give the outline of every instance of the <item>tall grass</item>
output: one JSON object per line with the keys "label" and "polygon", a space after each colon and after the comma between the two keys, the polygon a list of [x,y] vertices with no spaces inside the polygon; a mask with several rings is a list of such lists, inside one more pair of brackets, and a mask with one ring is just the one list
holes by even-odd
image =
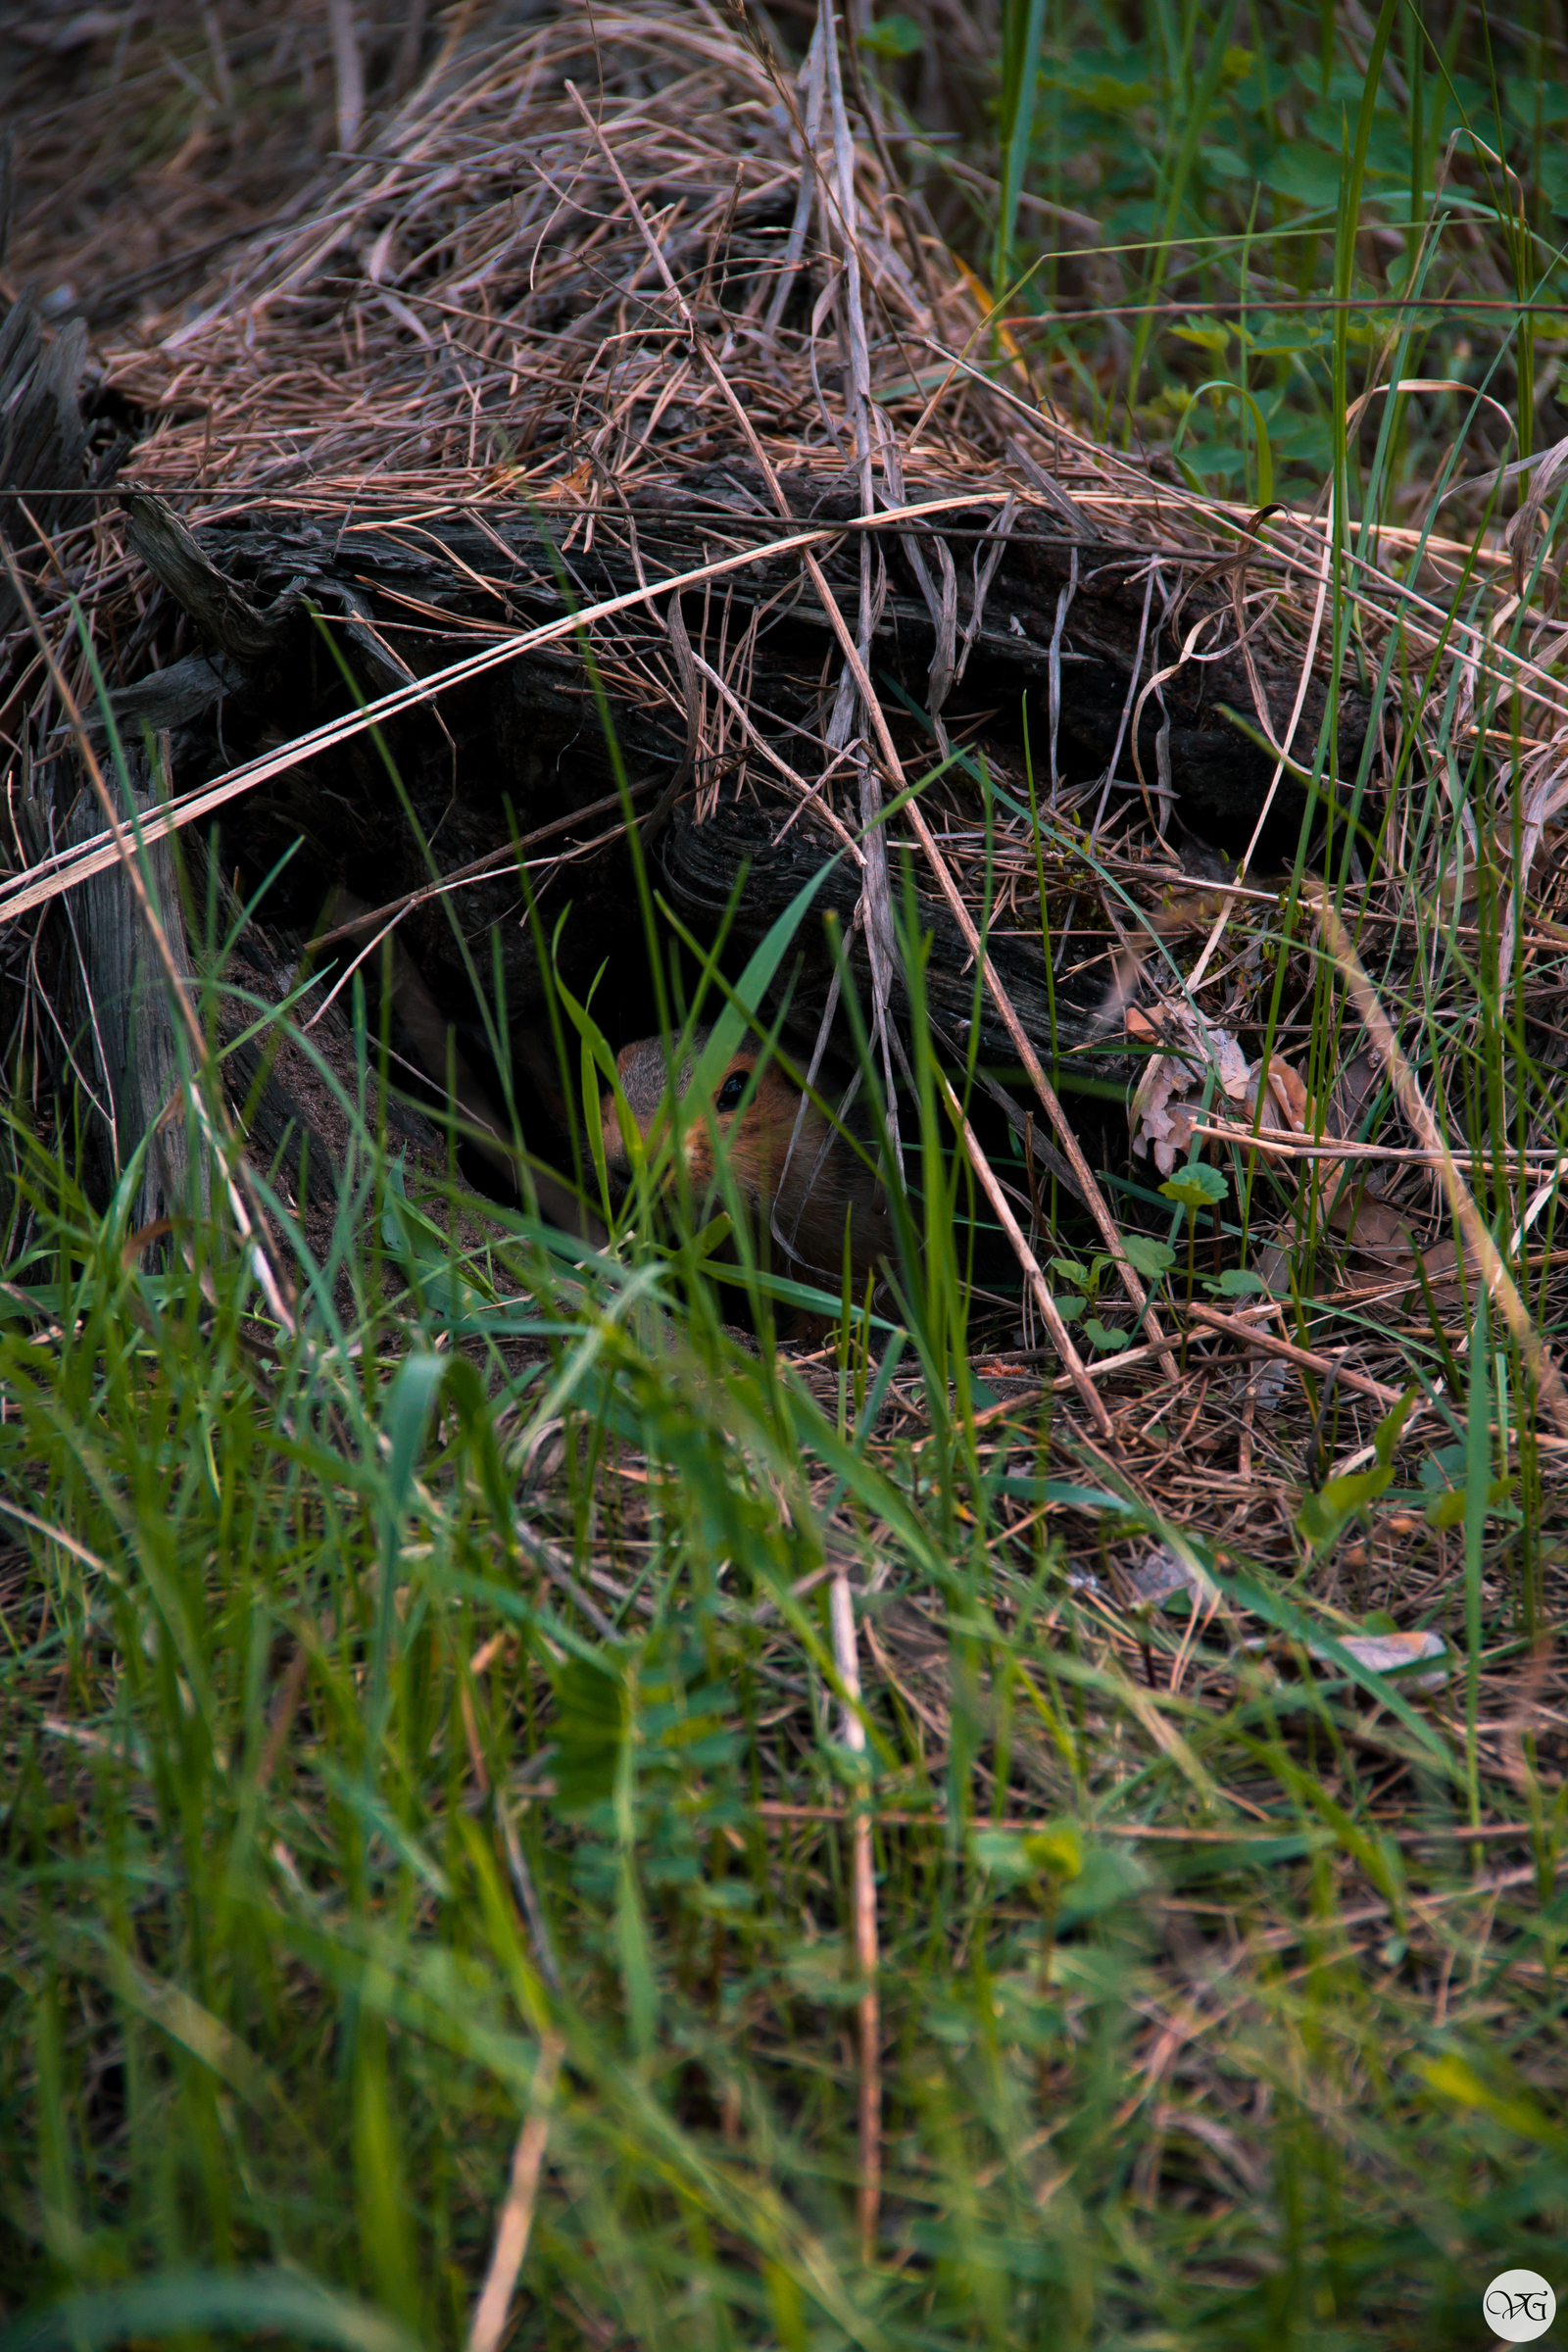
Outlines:
{"label": "tall grass", "polygon": [[[301,1280],[297,1330],[267,1323],[246,1261],[194,1202],[163,1271],[125,1233],[135,1168],[101,1214],[14,1123],[15,1176],[31,1239],[5,1291],[0,1445],[10,1553],[0,2151],[9,2344],[206,2341],[258,2332],[368,2347],[461,2342],[546,2043],[563,2054],[513,2338],[517,2344],[1469,2344],[1492,2272],[1560,2244],[1568,2151],[1550,2094],[1564,2064],[1560,1798],[1474,1878],[1455,1835],[1518,1811],[1462,1718],[1398,1697],[1370,1737],[1342,1615],[1286,1599],[1242,1544],[1169,1527],[1134,1483],[1064,1446],[1049,1398],[981,1425],[951,1144],[918,1016],[906,1122],[925,1179],[904,1240],[894,1334],[848,1322],[831,1371],[808,1380],[769,1344],[782,1281],[728,1193],[757,1348],[725,1324],[707,1204],[672,1196],[656,1152],[601,1252],[393,1171],[362,1015],[358,1085],[329,1070],[355,1142],[322,1281],[273,1197]],[[1340,1660],[1327,1682],[1298,1684],[1157,1610],[1144,1626],[1153,1688],[1069,1560],[1097,1525],[1109,1542],[1174,1544],[1245,1613]],[[858,2247],[848,1822],[862,1802],[875,1822],[886,2195],[873,2260]],[[863,1755],[844,1744],[823,1568],[850,1562],[868,1659]],[[716,1051],[755,1020],[804,909],[795,908],[731,990],[707,973]],[[591,1101],[609,1056],[588,1007],[566,1004]],[[1507,1630],[1481,1601],[1479,1549],[1470,1658],[1485,1668]],[[1422,1793],[1396,1827],[1377,1791],[1386,1765]],[[1196,1639],[1203,1690],[1158,1686]]]}
{"label": "tall grass", "polygon": [[[1462,473],[1536,451],[1559,436],[1555,396],[1568,339],[1568,96],[1561,24],[1538,5],[1504,16],[1480,8],[1301,6],[1207,7],[1199,0],[1155,0],[1152,8],[1083,6],[1080,0],[1003,0],[996,155],[975,155],[995,183],[946,182],[974,208],[971,234],[1016,339],[1043,382],[1101,437],[1169,450],[1194,486],[1259,505],[1278,495],[1312,495],[1337,462],[1336,336],[1359,392],[1367,382],[1399,380],[1384,364],[1397,340],[1408,390],[1366,417],[1351,452],[1355,471],[1381,443],[1380,483],[1366,485],[1368,509],[1408,522],[1463,448]],[[900,67],[879,64],[892,95],[920,86],[920,63]],[[917,167],[932,187],[943,185],[940,149]],[[933,11],[926,44],[943,39]]]}

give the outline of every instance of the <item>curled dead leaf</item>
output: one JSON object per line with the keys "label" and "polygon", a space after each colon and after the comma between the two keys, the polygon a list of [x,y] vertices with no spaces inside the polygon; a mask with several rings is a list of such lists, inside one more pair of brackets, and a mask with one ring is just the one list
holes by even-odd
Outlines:
{"label": "curled dead leaf", "polygon": [[[1189,1151],[1211,1070],[1225,1100],[1218,1107],[1254,1124],[1261,1134],[1299,1135],[1306,1133],[1313,1110],[1299,1071],[1278,1054],[1250,1063],[1233,1034],[1186,1006],[1159,1004],[1152,1013],[1130,1006],[1124,1018],[1128,1036],[1140,1043],[1158,1043],[1165,1050],[1151,1059],[1133,1098],[1133,1150],[1144,1157],[1152,1153],[1157,1168],[1166,1177]],[[1325,1193],[1331,1199],[1344,1173],[1340,1162],[1327,1162],[1320,1171]]]}
{"label": "curled dead leaf", "polygon": [[1142,1564],[1126,1573],[1125,1582],[1129,1598],[1139,1606],[1156,1606],[1174,1593],[1186,1590],[1202,1592],[1204,1581],[1190,1563],[1182,1558],[1167,1545],[1158,1545],[1152,1549]]}
{"label": "curled dead leaf", "polygon": [[[1259,1061],[1249,1069],[1246,1086],[1240,1099],[1243,1110],[1263,1134],[1302,1134],[1307,1126],[1312,1106],[1303,1081],[1294,1067],[1277,1055]],[[1259,1095],[1263,1102],[1259,1112]]]}
{"label": "curled dead leaf", "polygon": [[1409,1213],[1370,1188],[1346,1195],[1335,1203],[1329,1222],[1349,1242],[1357,1257],[1368,1271],[1390,1274],[1413,1272],[1419,1253]]}
{"label": "curled dead leaf", "polygon": [[1188,1079],[1181,1063],[1163,1055],[1152,1059],[1134,1095],[1132,1109],[1132,1149],[1139,1156],[1152,1155],[1157,1170],[1168,1178],[1179,1159],[1188,1156],[1198,1111],[1188,1097]]}
{"label": "curled dead leaf", "polygon": [[1157,1042],[1164,1050],[1151,1059],[1134,1094],[1132,1108],[1132,1150],[1141,1156],[1152,1156],[1159,1172],[1167,1178],[1189,1151],[1210,1070],[1224,1096],[1237,1103],[1244,1099],[1251,1070],[1235,1036],[1189,1006],[1159,1001],[1150,1013],[1130,1006],[1124,1019],[1128,1036],[1141,1043]]}

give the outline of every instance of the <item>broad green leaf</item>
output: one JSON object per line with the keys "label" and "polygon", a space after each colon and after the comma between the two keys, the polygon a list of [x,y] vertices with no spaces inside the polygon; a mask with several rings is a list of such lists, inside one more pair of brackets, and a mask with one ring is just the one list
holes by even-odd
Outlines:
{"label": "broad green leaf", "polygon": [[1219,1171],[1202,1162],[1194,1162],[1158,1188],[1162,1195],[1194,1210],[1216,1204],[1225,1198],[1228,1188],[1227,1180]]}
{"label": "broad green leaf", "polygon": [[394,1505],[401,1508],[412,1481],[437,1393],[449,1367],[447,1357],[428,1351],[408,1356],[400,1367],[387,1402],[382,1428],[389,1443],[388,1467]]}
{"label": "broad green leaf", "polygon": [[1328,1481],[1322,1489],[1306,1496],[1297,1515],[1297,1524],[1303,1537],[1316,1549],[1322,1549],[1336,1538],[1348,1519],[1358,1513],[1392,1484],[1393,1469],[1383,1463]]}
{"label": "broad green leaf", "polygon": [[970,1842],[974,1857],[982,1868],[1013,1886],[1043,1876],[1063,1884],[1079,1878],[1084,1868],[1084,1846],[1078,1830],[1071,1823],[1054,1823],[1025,1834],[989,1828],[976,1831]]}
{"label": "broad green leaf", "polygon": [[[1444,1492],[1427,1504],[1424,1514],[1427,1524],[1435,1530],[1441,1531],[1459,1525],[1464,1519],[1467,1506],[1467,1494],[1464,1488]],[[1507,1478],[1489,1482],[1487,1493],[1487,1508],[1489,1512],[1501,1510],[1508,1501],[1517,1481]]]}
{"label": "broad green leaf", "polygon": [[1230,1298],[1251,1297],[1263,1293],[1266,1287],[1262,1277],[1250,1269],[1227,1268],[1217,1280],[1206,1285],[1214,1295]]}
{"label": "broad green leaf", "polygon": [[614,1793],[620,1751],[630,1734],[630,1694],[623,1675],[583,1657],[571,1657],[556,1668],[552,1674],[556,1702],[555,1740],[557,1751],[556,1777],[558,1797],[564,1811],[578,1811],[606,1801]]}
{"label": "broad green leaf", "polygon": [[97,2291],[75,2294],[9,2328],[1,2340],[7,2352],[89,2352],[130,2342],[155,2342],[177,2336],[184,2340],[211,2329],[342,2347],[345,2352],[421,2352],[417,2341],[382,2312],[289,2269],[172,2272]]}
{"label": "broad green leaf", "polygon": [[1168,1243],[1138,1233],[1129,1233],[1123,1237],[1123,1248],[1126,1255],[1139,1273],[1148,1281],[1159,1281],[1172,1269],[1176,1261],[1175,1253]]}
{"label": "broad green leaf", "polygon": [[1061,1881],[1069,1881],[1080,1877],[1084,1867],[1084,1847],[1079,1832],[1072,1823],[1056,1823],[1025,1834],[1022,1840],[1024,1852],[1031,1866],[1040,1873]]}

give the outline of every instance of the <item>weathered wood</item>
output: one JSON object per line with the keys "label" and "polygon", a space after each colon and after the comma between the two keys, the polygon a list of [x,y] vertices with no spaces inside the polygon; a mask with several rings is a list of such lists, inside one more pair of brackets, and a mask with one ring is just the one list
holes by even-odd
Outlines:
{"label": "weathered wood", "polygon": [[0,135],[0,267],[4,266],[9,244],[13,214],[15,179],[15,134],[11,127]]}
{"label": "weathered wood", "polygon": [[[772,839],[758,810],[734,805],[704,826],[694,823],[688,810],[678,814],[662,846],[662,868],[674,906],[706,936],[732,910],[732,928],[747,941],[760,940],[839,846],[797,825],[781,842]],[[1060,1056],[1091,1049],[1101,1075],[1126,1064],[1114,1049],[1118,1022],[1102,1017],[1109,971],[1104,966],[1087,983],[1053,983],[1040,950],[1010,938],[990,942],[991,959],[1029,1036]],[[859,893],[858,871],[843,857],[825,876],[793,944],[790,964],[800,966],[795,1005],[801,1015],[816,1011],[833,975],[821,916],[837,914],[843,955],[868,1002],[870,971],[863,934],[853,926]],[[923,977],[928,1016],[961,1054],[976,1015],[973,961],[946,903],[917,886],[913,906],[918,931],[932,943]],[[1009,1063],[1016,1054],[995,1004],[982,990],[977,1021],[983,1055]],[[903,1018],[910,1011],[902,969],[894,975],[894,1010]]]}
{"label": "weathered wood", "polygon": [[[111,694],[110,705],[118,728],[133,744],[147,728],[156,736],[164,731],[184,727],[205,716],[226,696],[240,691],[246,683],[246,670],[228,656],[200,651]],[[88,721],[102,730],[102,721],[93,714]]]}
{"label": "weathered wood", "polygon": [[[177,1025],[163,968],[121,866],[91,878],[65,904],[75,964],[75,1052],[78,1067],[89,1079],[89,1158],[105,1198],[114,1189],[144,1137],[149,1139],[146,1160],[129,1220],[131,1230],[190,1210],[186,1117],[182,1087],[186,1068],[182,1023]],[[166,841],[149,850],[144,875],[176,967],[187,980],[191,975],[182,910],[170,843]],[[98,808],[83,801],[72,828],[77,839],[97,830]],[[143,813],[155,805],[139,763],[132,762],[135,805]],[[210,1182],[204,1168],[199,1179],[203,1201]]]}
{"label": "weathered wood", "polygon": [[185,612],[238,664],[253,666],[267,663],[277,652],[282,633],[297,602],[297,583],[289,583],[266,612],[257,610],[237,585],[211,560],[185,522],[166,502],[147,492],[124,492],[120,500],[126,516],[126,541]]}
{"label": "weathered wood", "polygon": [[[87,483],[87,435],[76,393],[86,358],[86,323],[73,320],[48,341],[34,302],[25,296],[12,304],[0,324],[0,491],[27,492],[24,511],[21,498],[0,496],[0,527],[25,570],[43,558],[50,539],[83,517],[88,502],[69,494]],[[10,581],[0,577],[0,639],[13,624],[20,609]]]}
{"label": "weathered wood", "polygon": [[[1049,765],[1051,652],[1056,640],[1058,761],[1079,777],[1106,766],[1120,737],[1119,775],[1170,790],[1186,822],[1199,831],[1248,826],[1262,806],[1275,764],[1225,713],[1280,733],[1289,721],[1298,679],[1293,651],[1259,638],[1252,658],[1178,659],[1195,622],[1207,618],[1200,653],[1236,636],[1228,564],[1099,535],[1088,520],[1034,507],[1016,516],[977,614],[973,558],[998,519],[993,506],[945,516],[941,528],[878,533],[889,584],[871,650],[873,672],[894,675],[922,710],[934,662],[950,653],[919,580],[946,545],[958,581],[956,636],[968,642],[965,673],[946,715],[990,711],[1003,740],[1019,741],[1026,702],[1037,765]],[[480,522],[460,514],[421,519],[416,533],[366,520],[329,534],[302,517],[253,513],[209,523],[177,542],[165,520],[152,540],[139,524],[134,544],[156,554],[160,578],[220,646],[254,663],[276,652],[277,633],[303,596],[368,621],[398,650],[416,612],[514,629],[627,591],[747,541],[761,546],[780,528],[740,466],[686,474],[633,493],[623,517],[601,516],[589,554],[567,543],[579,526],[493,507]],[[827,619],[811,593],[794,594],[799,566],[788,558],[763,560],[726,579],[731,645],[754,613],[760,621],[748,697],[756,725],[782,744],[815,721],[816,678],[830,640]],[[784,482],[798,519],[844,523],[846,540],[824,568],[852,619],[858,597],[857,492],[839,478],[794,474]],[[1353,767],[1365,730],[1365,703],[1347,689],[1341,696],[1339,769]],[[619,620],[619,642],[669,648],[662,612]],[[1303,705],[1298,748],[1313,742],[1326,706],[1326,680],[1311,678]],[[656,729],[672,772],[684,753],[685,720],[671,709]],[[910,499],[936,497],[955,486],[932,481],[908,485]],[[683,617],[689,633],[701,626],[701,598],[689,598]],[[1300,801],[1289,778],[1275,800],[1282,814]],[[1132,720],[1130,714],[1155,671],[1169,672]]]}

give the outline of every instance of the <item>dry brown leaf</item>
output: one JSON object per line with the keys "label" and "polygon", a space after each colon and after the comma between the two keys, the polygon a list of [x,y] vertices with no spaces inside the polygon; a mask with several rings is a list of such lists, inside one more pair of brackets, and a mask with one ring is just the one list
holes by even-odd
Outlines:
{"label": "dry brown leaf", "polygon": [[[1304,1132],[1311,1107],[1305,1085],[1294,1067],[1275,1055],[1267,1063],[1264,1110],[1259,1124],[1263,1132]],[[1242,1101],[1248,1112],[1256,1117],[1259,1085],[1266,1065],[1261,1060],[1250,1068]]]}
{"label": "dry brown leaf", "polygon": [[[1380,1195],[1367,1190],[1356,1199],[1348,1198],[1336,1204],[1329,1221],[1344,1235],[1366,1271],[1396,1279],[1407,1275],[1413,1278],[1399,1301],[1402,1312],[1419,1314],[1425,1306],[1429,1288],[1432,1307],[1442,1314],[1474,1299],[1481,1277],[1480,1260],[1472,1250],[1465,1251],[1465,1280],[1459,1280],[1459,1253],[1451,1236],[1424,1248],[1419,1245],[1410,1213]],[[1418,1268],[1425,1274],[1427,1290],[1423,1288]]]}
{"label": "dry brown leaf", "polygon": [[1190,1007],[1161,1001],[1151,1015],[1130,1006],[1124,1019],[1128,1035],[1142,1042],[1159,1042],[1166,1050],[1152,1058],[1132,1098],[1133,1151],[1141,1156],[1152,1155],[1157,1170],[1168,1177],[1190,1149],[1195,1123],[1199,1120],[1208,1072],[1212,1069],[1225,1096],[1236,1102],[1244,1101],[1251,1071],[1234,1035]]}
{"label": "dry brown leaf", "polygon": [[[1347,1634],[1337,1637],[1339,1647],[1372,1672],[1398,1675],[1401,1690],[1424,1690],[1443,1686],[1451,1673],[1451,1653],[1443,1636],[1429,1630],[1373,1635]],[[1292,1653],[1278,1636],[1251,1637],[1240,1646],[1250,1654],[1278,1656],[1287,1660]],[[1305,1646],[1310,1656],[1333,1668],[1338,1662],[1326,1645],[1308,1638]],[[1407,1670],[1428,1660],[1437,1662],[1414,1673]]]}
{"label": "dry brown leaf", "polygon": [[1188,1156],[1197,1110],[1186,1095],[1186,1073],[1180,1063],[1167,1057],[1156,1057],[1149,1065],[1134,1097],[1132,1150],[1141,1156],[1152,1155],[1156,1167],[1165,1177],[1171,1174],[1178,1158]]}
{"label": "dry brown leaf", "polygon": [[1393,1273],[1414,1271],[1418,1250],[1409,1213],[1378,1194],[1368,1190],[1336,1202],[1330,1221],[1373,1271]]}
{"label": "dry brown leaf", "polygon": [[[1264,1134],[1298,1135],[1306,1133],[1313,1109],[1304,1082],[1295,1067],[1277,1054],[1250,1065],[1233,1034],[1186,1007],[1161,1004],[1152,1018],[1133,1006],[1126,1013],[1127,1034],[1141,1042],[1159,1042],[1168,1049],[1149,1063],[1133,1101],[1134,1150],[1146,1157],[1151,1151],[1160,1172],[1169,1176],[1178,1157],[1186,1154],[1200,1117],[1207,1069],[1212,1067],[1223,1095]],[[1326,1195],[1332,1199],[1343,1173],[1342,1163],[1330,1161],[1320,1169]]]}
{"label": "dry brown leaf", "polygon": [[1334,1080],[1330,1097],[1331,1133],[1348,1138],[1352,1136],[1368,1101],[1382,1078],[1381,1062],[1370,1051],[1362,1051],[1344,1063]]}

